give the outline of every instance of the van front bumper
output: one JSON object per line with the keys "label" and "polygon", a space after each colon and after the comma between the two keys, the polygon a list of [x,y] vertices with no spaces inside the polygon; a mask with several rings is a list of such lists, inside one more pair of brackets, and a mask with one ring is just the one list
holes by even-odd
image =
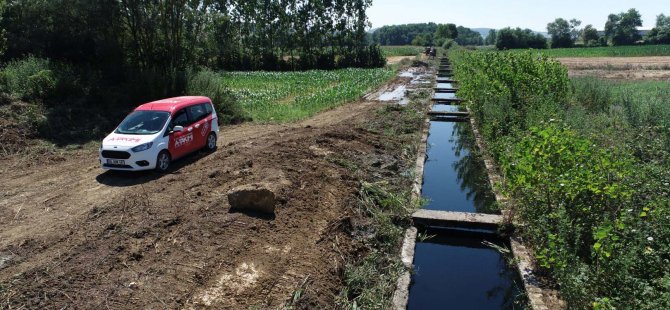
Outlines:
{"label": "van front bumper", "polygon": [[130,148],[126,149],[113,148],[113,149],[102,147],[99,152],[99,158],[102,169],[109,170],[118,170],[135,171],[155,169],[156,165],[157,155],[149,150],[135,153]]}

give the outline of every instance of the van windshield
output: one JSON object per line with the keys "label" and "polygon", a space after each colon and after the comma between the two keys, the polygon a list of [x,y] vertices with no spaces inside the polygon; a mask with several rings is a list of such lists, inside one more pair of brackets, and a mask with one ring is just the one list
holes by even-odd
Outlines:
{"label": "van windshield", "polygon": [[157,133],[162,130],[170,114],[165,111],[134,111],[126,117],[116,129],[114,133],[125,134],[148,135]]}

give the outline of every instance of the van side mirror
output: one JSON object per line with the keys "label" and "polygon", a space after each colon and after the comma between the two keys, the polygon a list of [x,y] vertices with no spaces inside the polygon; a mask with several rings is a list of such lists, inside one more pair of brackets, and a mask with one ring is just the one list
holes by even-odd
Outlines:
{"label": "van side mirror", "polygon": [[184,130],[183,126],[176,126],[171,130],[174,132],[182,132]]}

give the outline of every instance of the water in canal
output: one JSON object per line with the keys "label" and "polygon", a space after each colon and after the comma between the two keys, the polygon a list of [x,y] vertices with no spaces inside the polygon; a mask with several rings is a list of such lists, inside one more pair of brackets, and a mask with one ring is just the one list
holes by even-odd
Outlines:
{"label": "water in canal", "polygon": [[465,111],[465,109],[459,105],[449,105],[441,104],[437,104],[433,106],[431,110],[437,112],[454,112]]}
{"label": "water in canal", "polygon": [[441,100],[450,100],[457,99],[456,94],[454,93],[435,93],[433,97],[434,99]]}
{"label": "water in canal", "polygon": [[508,263],[508,255],[503,254],[492,245],[504,248],[509,248],[507,244],[493,235],[476,234],[455,230],[431,229],[423,232],[434,237],[424,241],[417,240],[415,252],[414,264],[415,268],[409,293],[408,309],[524,309],[526,304],[521,282],[517,272]]}
{"label": "water in canal", "polygon": [[498,213],[495,204],[495,198],[490,187],[486,170],[483,161],[477,153],[475,140],[468,122],[455,122],[431,121],[429,131],[427,157],[424,169],[424,175],[422,191],[422,196],[430,200],[424,208],[434,210],[489,213]]}

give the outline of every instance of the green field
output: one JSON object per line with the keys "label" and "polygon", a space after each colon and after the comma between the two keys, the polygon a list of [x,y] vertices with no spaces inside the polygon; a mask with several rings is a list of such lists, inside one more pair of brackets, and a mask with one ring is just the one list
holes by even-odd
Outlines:
{"label": "green field", "polygon": [[[540,50],[536,50],[537,52],[545,54],[551,57],[625,57],[658,56],[670,56],[670,45],[643,45],[641,46],[624,46],[580,48],[563,48]],[[514,53],[526,51],[527,50],[510,50]]]}
{"label": "green field", "polygon": [[244,109],[256,122],[286,122],[305,118],[320,112],[357,99],[370,90],[384,83],[394,75],[394,71],[390,69],[343,69],[330,71],[317,70],[300,72],[232,72],[223,73],[219,75],[223,84],[238,97]]}
{"label": "green field", "polygon": [[424,52],[424,47],[416,46],[381,46],[382,51],[384,56],[388,57],[405,56],[415,56],[420,54]]}

